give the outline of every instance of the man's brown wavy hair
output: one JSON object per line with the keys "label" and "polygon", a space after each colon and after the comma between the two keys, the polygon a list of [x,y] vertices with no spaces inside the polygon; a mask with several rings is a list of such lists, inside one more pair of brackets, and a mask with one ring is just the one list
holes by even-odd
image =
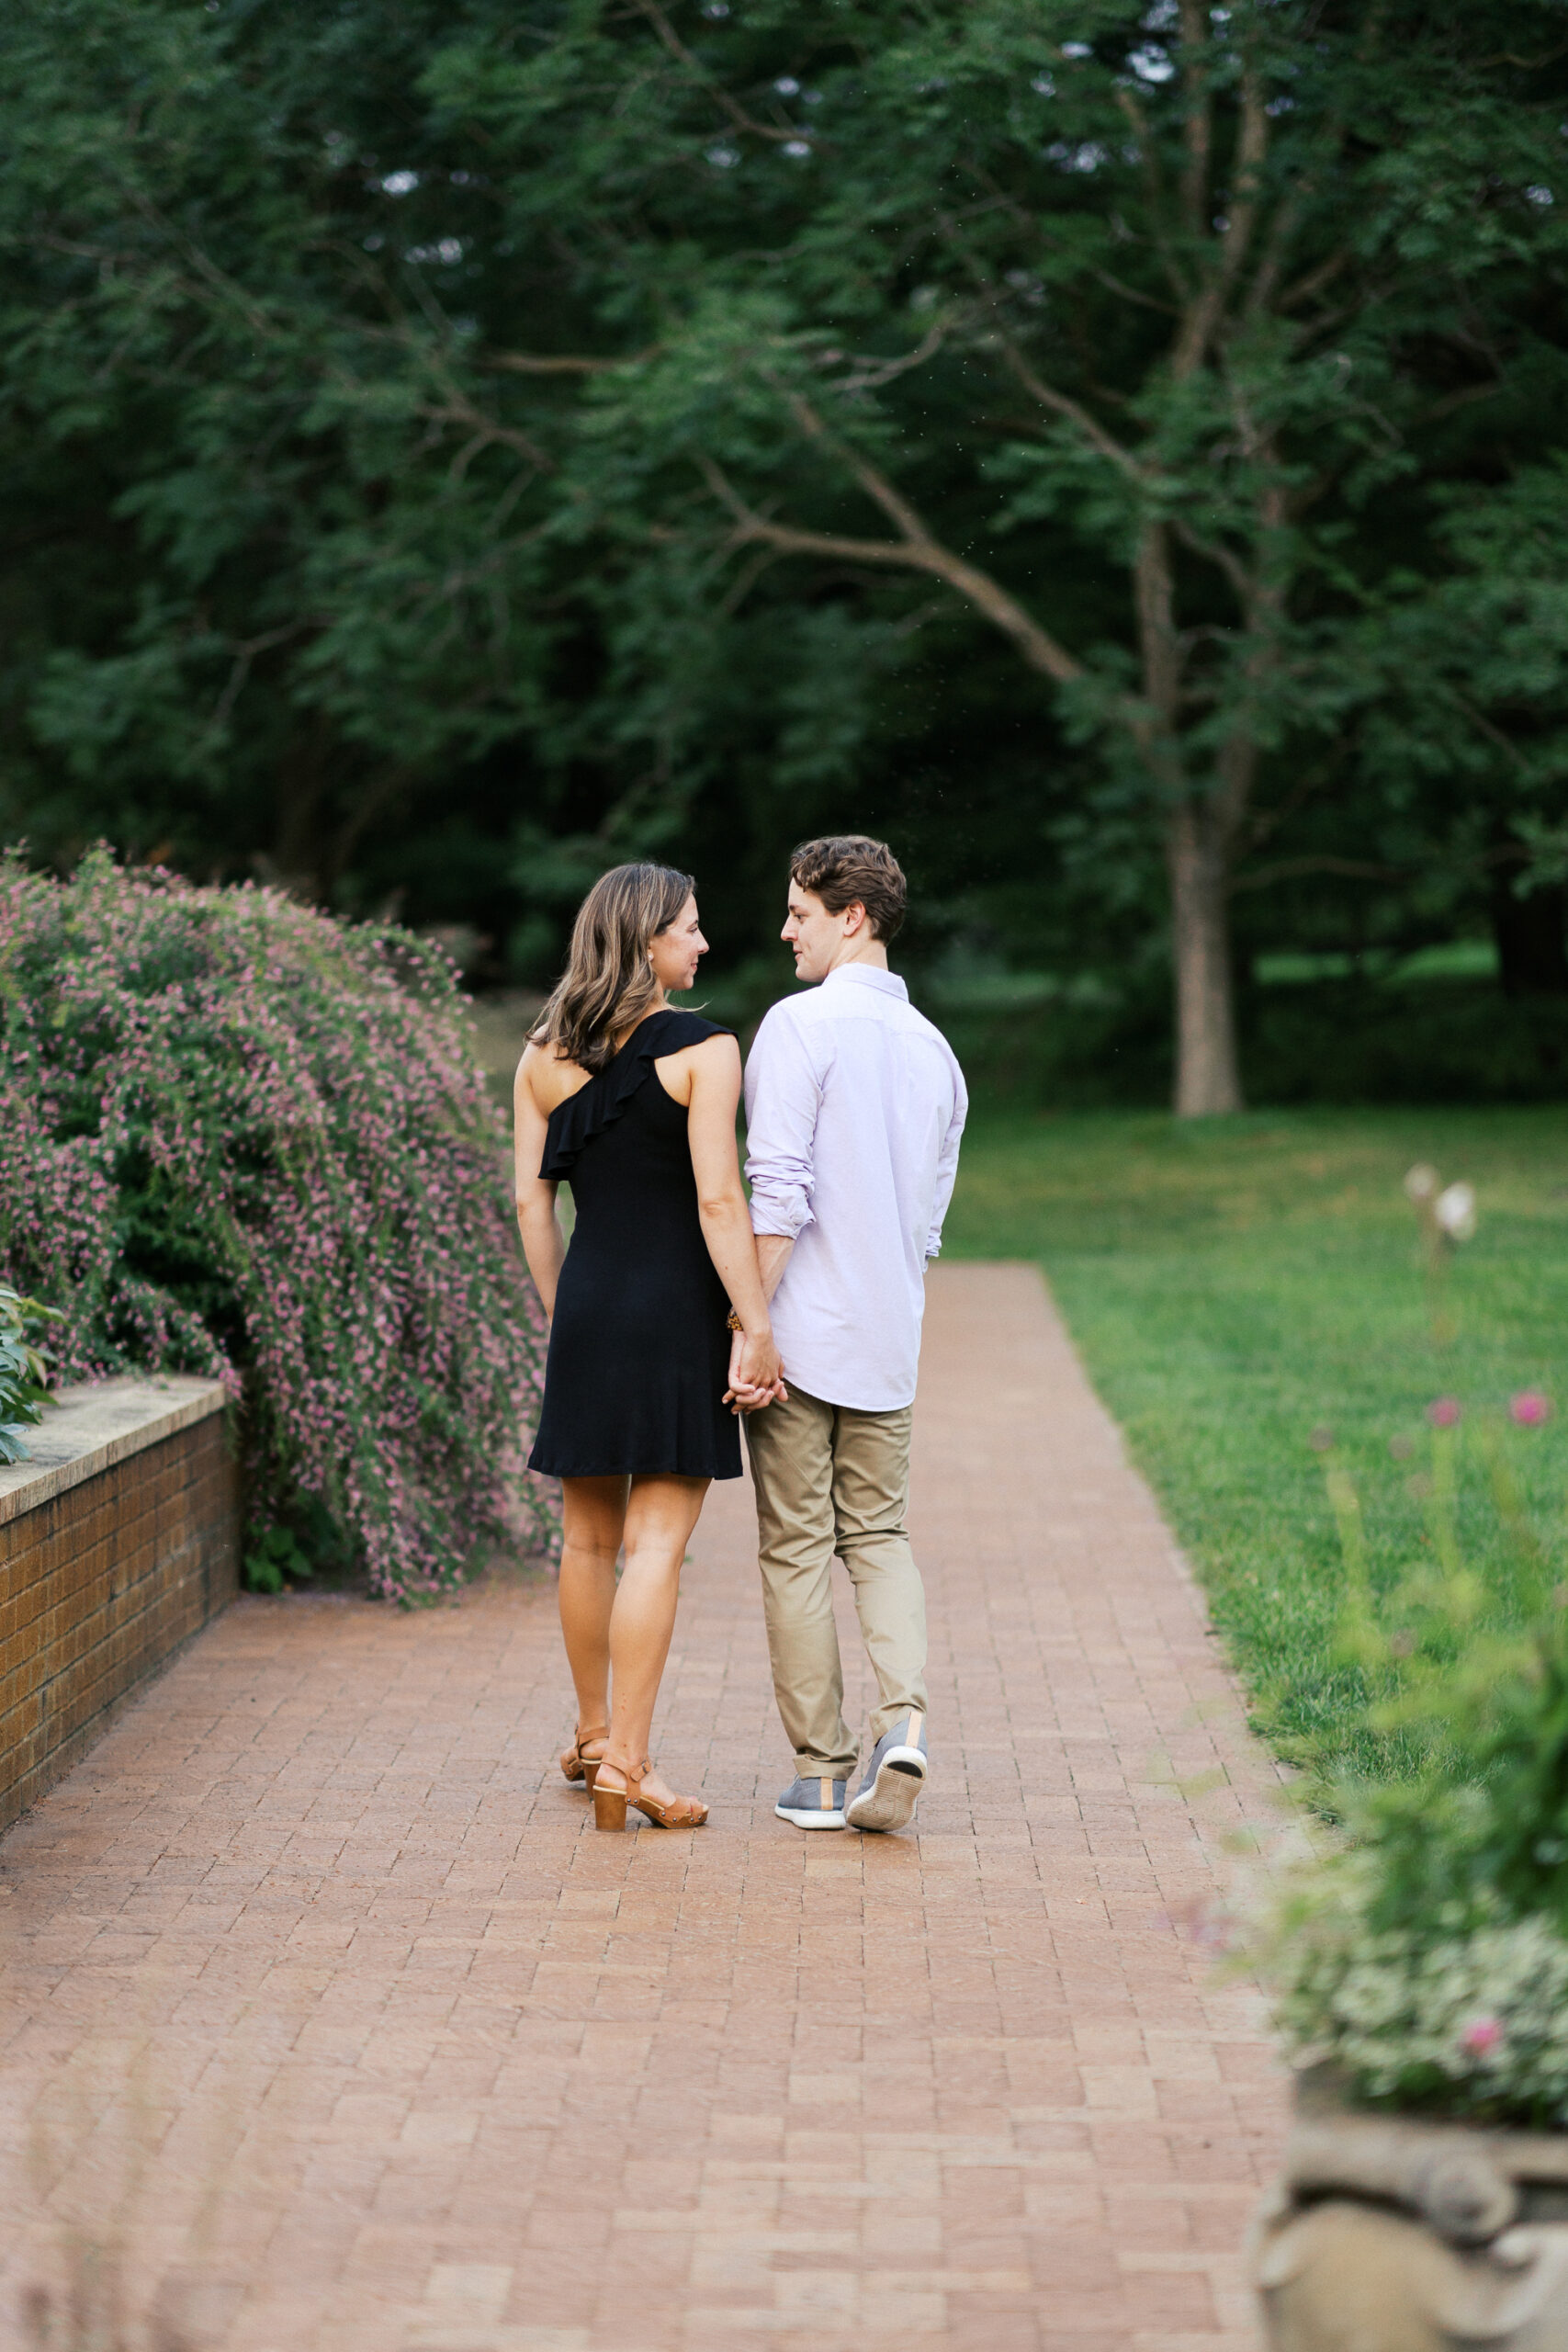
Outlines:
{"label": "man's brown wavy hair", "polygon": [[528,1042],[552,1047],[594,1075],[608,1066],[629,1033],[654,1009],[659,988],[649,959],[649,944],[676,920],[695,887],[692,876],[655,863],[630,863],[609,870],[590,889],[575,919],[567,969],[542,1010]]}
{"label": "man's brown wavy hair", "polygon": [[889,943],[901,928],[907,909],[908,890],[905,875],[886,843],[863,835],[820,837],[798,845],[791,854],[790,876],[797,887],[817,896],[829,912],[837,914],[856,902],[863,905],[874,938]]}

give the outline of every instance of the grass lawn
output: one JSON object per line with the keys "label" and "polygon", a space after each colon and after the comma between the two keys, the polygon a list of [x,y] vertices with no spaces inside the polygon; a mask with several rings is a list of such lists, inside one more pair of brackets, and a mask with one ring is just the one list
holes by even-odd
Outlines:
{"label": "grass lawn", "polygon": [[[1117,1418],[1203,1580],[1263,1731],[1288,1753],[1337,1748],[1360,1694],[1358,1676],[1334,1656],[1344,1581],[1337,1534],[1310,1432],[1327,1427],[1359,1493],[1378,1604],[1391,1628],[1402,1614],[1399,1587],[1434,1555],[1426,1489],[1434,1439],[1424,1408],[1440,1395],[1461,1401],[1459,1525],[1467,1562],[1486,1582],[1490,1617],[1506,1623],[1526,1604],[1533,1579],[1502,1535],[1483,1439],[1498,1430],[1547,1552],[1549,1583],[1568,1570],[1568,1107],[1511,1110],[1294,1111],[1185,1125],[1154,1114],[1019,1115],[980,1112],[970,1127],[944,1248],[953,1256],[1032,1258],[1043,1266],[1097,1390]],[[1447,1294],[1456,1336],[1447,1347],[1434,1340],[1404,1173],[1418,1159],[1477,1187],[1480,1230],[1454,1254]],[[1517,1429],[1504,1418],[1511,1394],[1541,1388],[1558,1408],[1544,1429]]]}

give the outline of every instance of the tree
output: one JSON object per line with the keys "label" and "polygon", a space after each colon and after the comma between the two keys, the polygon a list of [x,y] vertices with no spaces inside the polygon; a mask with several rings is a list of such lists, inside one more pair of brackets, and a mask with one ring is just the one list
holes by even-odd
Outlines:
{"label": "tree", "polygon": [[1179,1041],[1177,1109],[1204,1114],[1239,1105],[1226,907],[1241,865],[1292,813],[1291,753],[1347,716],[1353,648],[1389,556],[1366,511],[1397,496],[1472,403],[1493,402],[1492,422],[1562,384],[1560,235],[1551,202],[1563,64],[1554,10],[1156,2],[1142,15],[1087,0],[912,9],[709,5],[699,16],[639,0],[626,9],[532,15],[520,40],[475,33],[442,52],[430,81],[450,120],[471,119],[508,161],[509,235],[536,247],[572,221],[559,312],[583,312],[585,345],[498,358],[525,385],[579,378],[585,390],[569,495],[648,540],[631,593],[669,602],[672,573],[703,571],[734,602],[769,562],[902,575],[955,596],[1006,639],[1100,755],[1110,795],[1143,806],[1160,833],[1169,885]]}
{"label": "tree", "polygon": [[[515,513],[533,469],[527,435],[499,420],[476,437],[434,345],[417,371],[402,365],[403,321],[447,246],[400,261],[395,287],[374,256],[397,200],[360,153],[407,114],[400,96],[424,70],[432,29],[416,11],[212,11],[111,0],[25,0],[1,31],[10,166],[0,198],[0,288],[7,326],[0,442],[17,616],[10,684],[30,739],[96,812],[107,794],[139,805],[139,851],[259,848],[265,874],[326,900],[368,837],[461,763],[519,733],[532,717],[550,628],[541,610],[536,520]],[[431,306],[444,339],[460,348],[466,329]],[[338,107],[361,138],[335,127]]]}
{"label": "tree", "polygon": [[[455,752],[524,739],[546,770],[610,774],[586,856],[675,836],[751,726],[785,746],[766,784],[848,771],[913,642],[972,666],[989,638],[1016,666],[1037,747],[1016,820],[1021,842],[1045,809],[1088,863],[1164,860],[1175,971],[1178,1109],[1210,1114],[1237,1105],[1229,922],[1235,889],[1386,866],[1356,837],[1382,824],[1378,715],[1423,699],[1422,673],[1390,669],[1393,644],[1450,675],[1451,635],[1411,622],[1471,566],[1507,557],[1443,537],[1435,488],[1495,491],[1543,458],[1562,383],[1562,228],[1552,198],[1567,58],[1551,6],[1158,0],[1140,12],[1102,0],[726,0],[306,10],[127,10],[123,0],[33,0],[21,11],[11,232],[13,417],[62,449],[95,400],[127,418],[132,449],[118,509],[145,568],[140,609],[28,687],[33,726],[85,775],[119,760],[208,788],[250,759],[310,811],[318,884],[368,808],[435,786]],[[1506,803],[1509,760],[1470,719],[1467,760],[1429,764],[1465,808],[1422,840],[1450,856],[1474,796]],[[100,89],[90,177],[63,164],[86,150],[81,85]]]}

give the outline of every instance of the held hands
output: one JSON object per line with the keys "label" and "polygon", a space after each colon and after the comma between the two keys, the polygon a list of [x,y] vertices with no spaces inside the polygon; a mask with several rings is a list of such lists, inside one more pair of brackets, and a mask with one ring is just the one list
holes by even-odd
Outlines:
{"label": "held hands", "polygon": [[758,1337],[742,1332],[734,1333],[731,1344],[728,1387],[724,1399],[736,1414],[756,1411],[777,1400],[788,1399],[779,1353],[771,1331]]}

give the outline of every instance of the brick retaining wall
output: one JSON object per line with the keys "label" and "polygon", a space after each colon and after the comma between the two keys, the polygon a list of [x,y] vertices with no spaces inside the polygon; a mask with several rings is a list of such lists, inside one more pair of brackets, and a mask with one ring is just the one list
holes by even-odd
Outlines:
{"label": "brick retaining wall", "polygon": [[226,1432],[222,1391],[215,1382],[173,1378],[162,1381],[116,1380],[66,1392],[29,1440],[31,1460],[0,1470],[0,1828],[34,1803],[90,1746],[122,1703],[233,1597],[238,1580],[239,1477]]}

